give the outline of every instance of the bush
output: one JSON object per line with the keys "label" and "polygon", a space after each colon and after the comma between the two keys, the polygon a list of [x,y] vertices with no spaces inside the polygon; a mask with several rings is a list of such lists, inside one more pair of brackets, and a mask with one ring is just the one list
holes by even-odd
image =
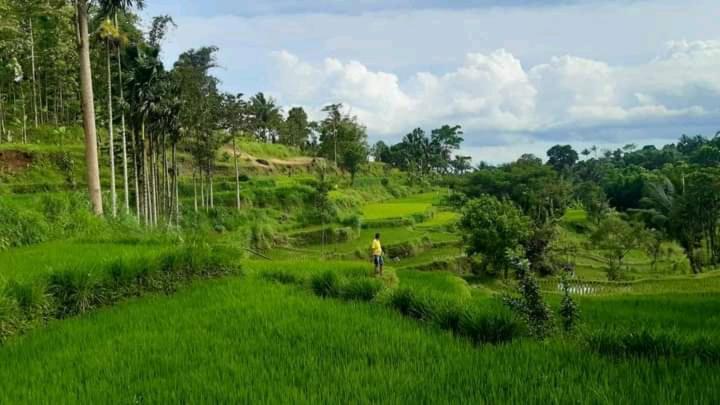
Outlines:
{"label": "bush", "polygon": [[6,206],[0,203],[0,251],[12,247],[18,247],[38,243],[45,241],[49,232],[49,226],[42,216],[35,212],[23,210],[17,210],[11,207]]}
{"label": "bush", "polygon": [[0,343],[4,342],[8,337],[13,335],[21,329],[21,312],[17,302],[0,291]]}
{"label": "bush", "polygon": [[339,297],[341,291],[340,280],[336,273],[332,271],[328,271],[315,275],[311,279],[311,288],[316,295],[323,297]]}
{"label": "bush", "polygon": [[261,273],[261,277],[266,280],[283,284],[298,284],[302,283],[302,279],[296,275],[290,272],[281,270],[274,270]]}
{"label": "bush", "polygon": [[526,322],[531,335],[539,339],[543,339],[553,332],[552,317],[552,313],[543,298],[537,281],[530,271],[528,261],[515,255],[513,252],[509,251],[507,253],[509,263],[516,269],[518,279],[517,294],[513,295],[508,294],[504,295],[503,300],[508,307],[518,313]]}
{"label": "bush", "polygon": [[522,335],[524,331],[521,325],[511,314],[506,311],[499,310],[491,313],[487,313],[476,310],[469,310],[464,312],[460,320],[459,327],[462,335],[469,337],[474,343],[487,343],[496,344],[513,340],[515,338]]}
{"label": "bush", "polygon": [[383,284],[379,279],[364,278],[349,281],[342,286],[341,293],[343,299],[353,300],[372,301],[383,288]]}
{"label": "bush", "polygon": [[84,313],[90,310],[101,302],[101,290],[97,279],[87,272],[79,272],[71,270],[64,271],[51,274],[48,281],[48,290],[54,300],[56,309],[56,316],[60,318]]}
{"label": "bush", "polygon": [[689,337],[678,332],[651,330],[645,329],[635,330],[601,329],[593,332],[585,337],[585,341],[590,349],[600,354],[617,357],[644,357],[654,359],[660,357],[675,357],[687,359],[695,358],[702,361],[715,362],[720,361],[720,345],[716,340],[705,337]]}
{"label": "bush", "polygon": [[44,283],[39,282],[23,285],[13,281],[8,284],[6,291],[6,295],[15,301],[27,320],[44,320],[48,318],[51,311],[52,305],[49,294],[48,295]]}
{"label": "bush", "polygon": [[469,307],[456,300],[433,296],[427,293],[418,293],[408,288],[400,288],[392,293],[389,303],[394,308],[404,315],[417,319],[431,322],[443,329],[449,330],[460,336],[465,336],[469,338],[475,343],[490,343],[495,344],[511,340],[526,333],[521,324],[505,309],[501,307],[488,310],[483,310],[473,307]]}
{"label": "bush", "polygon": [[559,311],[561,317],[563,329],[567,332],[571,332],[575,329],[575,325],[579,317],[579,313],[577,305],[570,295],[570,286],[566,274],[563,274],[561,281],[561,285],[563,292],[563,297],[561,301],[561,305]]}
{"label": "bush", "polygon": [[430,297],[426,294],[420,294],[409,288],[405,288],[401,287],[394,291],[390,298],[390,305],[397,310],[403,315],[422,320],[432,319],[433,313],[433,307],[430,301]]}

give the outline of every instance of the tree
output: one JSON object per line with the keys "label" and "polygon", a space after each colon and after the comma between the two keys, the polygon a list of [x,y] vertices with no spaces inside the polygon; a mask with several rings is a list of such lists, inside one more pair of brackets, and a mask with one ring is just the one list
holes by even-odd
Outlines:
{"label": "tree", "polygon": [[288,112],[288,116],[281,128],[280,135],[280,142],[284,144],[301,148],[305,148],[309,141],[311,130],[307,115],[302,107],[293,107]]}
{"label": "tree", "polygon": [[720,262],[720,245],[718,235],[718,229],[720,222],[720,170],[712,168],[701,168],[688,175],[685,180],[685,190],[680,196],[675,198],[671,215],[671,233],[678,241],[684,249],[694,271],[700,272],[704,263],[699,253],[701,247],[705,247],[705,257],[709,263],[714,264]]}
{"label": "tree", "polygon": [[87,169],[87,177],[88,189],[93,210],[96,215],[102,215],[103,211],[98,158],[94,103],[88,29],[88,9],[89,5],[87,0],[76,0],[76,14],[78,49],[80,60],[80,75],[84,133],[85,133],[85,157]]}
{"label": "tree", "polygon": [[449,165],[454,173],[460,175],[464,174],[472,169],[471,158],[470,156],[462,156],[456,155],[454,159],[449,162]]}
{"label": "tree", "polygon": [[116,26],[107,19],[101,24],[99,35],[106,43],[106,47],[107,83],[108,125],[110,169],[111,214],[114,218],[117,213],[117,202],[115,178],[115,164],[114,141],[113,113],[112,88],[111,48],[114,42],[120,38],[119,32]]}
{"label": "tree", "polygon": [[261,92],[250,98],[250,109],[252,117],[253,128],[257,137],[265,142],[269,142],[276,143],[278,130],[282,123],[281,109],[276,104],[275,100],[271,97],[267,97]]}
{"label": "tree", "polygon": [[507,261],[516,271],[516,277],[518,282],[516,295],[504,294],[503,299],[505,304],[520,315],[525,321],[532,336],[538,339],[543,339],[552,333],[553,327],[552,323],[553,317],[550,309],[543,299],[538,283],[530,270],[530,266],[528,260],[520,257],[511,250],[506,251]]}
{"label": "tree", "polygon": [[556,145],[547,150],[548,161],[547,163],[559,172],[564,172],[573,167],[578,160],[578,153],[569,145]]}
{"label": "tree", "polygon": [[651,259],[651,268],[653,272],[656,271],[657,263],[663,252],[662,246],[663,244],[663,240],[662,233],[654,229],[648,230],[647,237],[643,241],[643,247]]}
{"label": "tree", "polygon": [[528,237],[530,228],[530,221],[511,201],[501,200],[489,195],[481,195],[466,204],[462,212],[462,216],[459,223],[464,233],[463,237],[467,254],[471,256],[481,254],[484,265],[489,265],[494,271],[503,271],[506,277],[509,263],[506,251],[516,249]]}
{"label": "tree", "polygon": [[459,148],[464,139],[462,137],[463,133],[460,125],[451,126],[443,125],[442,127],[432,130],[430,140],[430,165],[432,169],[440,173],[447,173],[451,165],[452,153]]}
{"label": "tree", "polygon": [[367,151],[362,144],[357,144],[350,147],[343,151],[341,163],[341,167],[346,170],[351,174],[351,185],[354,185],[355,177],[360,165],[367,161]]}
{"label": "tree", "polygon": [[370,153],[374,159],[375,162],[391,163],[391,152],[389,147],[381,140],[372,146]]}
{"label": "tree", "polygon": [[224,94],[222,102],[222,122],[221,127],[228,133],[232,143],[235,174],[236,196],[236,208],[239,212],[241,208],[239,164],[238,160],[239,154],[237,147],[236,137],[248,129],[250,118],[247,104],[243,99],[241,94],[234,95],[230,94]]}
{"label": "tree", "polygon": [[596,184],[588,181],[578,184],[575,189],[575,196],[582,204],[586,212],[588,217],[593,223],[598,224],[603,217],[610,211],[610,207],[608,203],[607,198],[602,188]]}
{"label": "tree", "polygon": [[345,152],[351,149],[367,150],[367,139],[366,128],[358,122],[356,117],[341,113],[342,104],[331,104],[322,110],[328,113],[327,117],[318,124],[318,132],[320,133],[318,149],[320,155],[331,160],[338,166]]}
{"label": "tree", "polygon": [[646,236],[646,232],[640,224],[626,222],[617,215],[609,215],[602,220],[591,236],[592,247],[599,250],[607,265],[607,272],[609,280],[616,280],[620,279],[625,257],[632,250],[641,247],[645,240]]}
{"label": "tree", "polygon": [[563,215],[571,199],[571,188],[570,183],[549,166],[542,164],[540,160],[530,154],[522,157],[515,162],[497,167],[487,167],[479,169],[472,173],[464,184],[460,186],[461,190],[471,197],[488,194],[501,198],[508,198],[521,208],[526,215],[532,218],[535,223],[539,224],[551,221]]}

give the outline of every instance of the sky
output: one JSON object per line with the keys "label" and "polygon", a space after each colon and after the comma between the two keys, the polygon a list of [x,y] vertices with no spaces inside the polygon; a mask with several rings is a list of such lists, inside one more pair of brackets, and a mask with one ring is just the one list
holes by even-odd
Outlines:
{"label": "sky", "polygon": [[164,43],[163,57],[168,66],[186,49],[210,45],[219,46],[217,75],[224,91],[249,95],[262,91],[274,97],[285,109],[300,105],[316,120],[325,104],[340,102],[367,127],[370,143],[380,140],[393,144],[417,126],[429,131],[446,124],[463,126],[465,140],[462,153],[471,155],[476,162],[498,163],[512,161],[525,152],[545,157],[545,151],[554,144],[570,144],[579,150],[592,145],[610,149],[630,143],[660,145],[673,142],[682,134],[714,135],[720,128],[720,0],[664,0],[648,1],[616,0],[351,0],[214,0],[149,0],[142,14],[146,20],[161,14],[170,14],[177,24]]}

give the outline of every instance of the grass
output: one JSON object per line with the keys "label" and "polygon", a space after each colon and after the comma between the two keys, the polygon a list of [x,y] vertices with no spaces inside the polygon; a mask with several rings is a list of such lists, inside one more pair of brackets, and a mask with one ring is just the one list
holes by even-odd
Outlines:
{"label": "grass", "polygon": [[172,297],[158,296],[132,301],[79,318],[54,323],[44,330],[37,330],[0,348],[0,403],[54,403],[181,402],[193,403],[222,402],[325,403],[329,402],[498,403],[554,403],[569,400],[587,403],[712,403],[720,399],[718,366],[669,361],[609,359],[572,345],[548,345],[525,340],[498,346],[477,346],[434,328],[427,328],[384,307],[373,304],[320,299],[294,287],[252,279],[220,279],[194,286]]}
{"label": "grass", "polygon": [[399,199],[392,200],[388,202],[371,203],[364,206],[362,211],[363,217],[367,220],[375,220],[393,218],[402,218],[410,216],[414,214],[423,214],[431,207],[433,203],[439,201],[439,193],[435,192],[430,192]]}
{"label": "grass", "polygon": [[140,256],[159,255],[170,247],[168,246],[153,244],[96,243],[87,243],[76,241],[63,240],[28,246],[0,252],[0,279],[23,281],[47,274],[54,270],[70,268],[77,268],[88,273],[100,268],[105,264],[119,258],[131,258]]}
{"label": "grass", "polygon": [[256,157],[257,158],[288,158],[301,156],[300,150],[280,144],[270,144],[247,140],[240,140],[238,143],[238,149],[243,152],[247,153]]}
{"label": "grass", "polygon": [[426,272],[400,269],[397,272],[401,287],[408,287],[416,291],[423,291],[442,295],[453,298],[464,299],[470,298],[471,294],[470,288],[465,280],[449,272]]}

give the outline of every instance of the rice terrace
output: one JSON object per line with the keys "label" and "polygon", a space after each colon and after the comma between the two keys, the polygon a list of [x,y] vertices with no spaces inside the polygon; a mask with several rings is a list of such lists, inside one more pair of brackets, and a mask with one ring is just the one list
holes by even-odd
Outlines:
{"label": "rice terrace", "polygon": [[432,403],[451,404],[720,404],[720,41],[720,7],[711,1],[475,1],[261,2],[134,0],[0,0],[0,404]]}

